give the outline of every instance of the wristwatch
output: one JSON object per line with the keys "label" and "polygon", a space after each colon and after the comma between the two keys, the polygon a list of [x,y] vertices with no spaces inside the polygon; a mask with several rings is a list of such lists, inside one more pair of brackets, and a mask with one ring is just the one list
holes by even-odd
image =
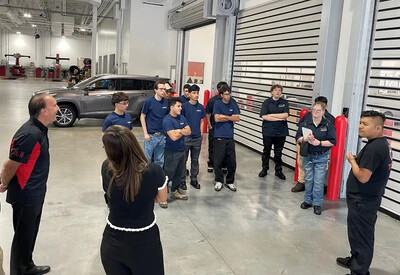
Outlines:
{"label": "wristwatch", "polygon": [[322,146],[322,141],[320,140],[319,146]]}

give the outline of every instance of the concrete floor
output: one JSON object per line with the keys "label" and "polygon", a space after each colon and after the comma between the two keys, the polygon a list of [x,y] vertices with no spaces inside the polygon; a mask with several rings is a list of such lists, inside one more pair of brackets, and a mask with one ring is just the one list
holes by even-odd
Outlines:
{"label": "concrete floor", "polygon": [[[312,209],[303,210],[299,207],[304,195],[291,193],[293,171],[284,167],[284,172],[289,180],[282,181],[274,177],[273,172],[262,180],[257,175],[260,169],[260,155],[238,145],[237,150],[238,169],[236,182],[239,190],[235,193],[225,189],[217,193],[213,189],[213,174],[206,173],[207,146],[205,138],[201,155],[200,190],[188,187],[189,201],[170,203],[167,210],[155,206],[163,245],[166,274],[344,274],[348,271],[334,264],[336,257],[349,255],[346,227],[347,208],[344,201],[334,202],[325,201],[323,216],[314,216]],[[64,129],[51,126],[49,131],[51,158],[51,168],[41,226],[33,258],[37,264],[49,264],[52,268],[51,274],[104,274],[100,260],[99,249],[107,211],[104,202],[100,178],[100,167],[105,156],[101,142],[101,120],[85,119],[76,123],[74,127]],[[62,86],[66,84],[27,79],[23,80],[0,80],[0,164],[8,157],[9,143],[14,133],[28,118],[27,104],[32,92],[42,88]],[[400,222],[380,213],[376,228],[375,256],[371,268],[371,274],[400,275]],[[4,269],[9,274],[9,255],[13,233],[11,207],[5,203],[5,194],[0,194],[2,209],[0,216],[0,245],[4,251]],[[137,123],[134,131],[142,144],[143,134]]]}

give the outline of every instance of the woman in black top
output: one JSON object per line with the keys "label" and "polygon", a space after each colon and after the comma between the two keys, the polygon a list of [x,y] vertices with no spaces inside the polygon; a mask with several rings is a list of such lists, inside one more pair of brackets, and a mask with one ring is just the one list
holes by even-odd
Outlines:
{"label": "woman in black top", "polygon": [[109,210],[106,227],[104,231],[101,247],[101,258],[106,274],[111,275],[138,274],[164,274],[162,246],[160,240],[159,230],[156,224],[156,217],[154,211],[154,202],[165,201],[167,197],[166,178],[160,166],[148,162],[135,136],[128,128],[116,125],[107,128],[102,139],[108,159],[103,162],[102,169],[103,188],[106,193]]}
{"label": "woman in black top", "polygon": [[[324,185],[327,169],[327,165],[330,155],[330,148],[336,144],[336,133],[334,125],[326,119],[324,117],[326,105],[321,102],[316,102],[313,106],[311,116],[307,119],[300,121],[296,137],[296,141],[300,144],[305,142],[309,143],[307,156],[303,156],[302,159],[305,175],[305,190],[304,201],[300,206],[303,210],[314,206],[314,213],[321,216],[322,210]],[[312,130],[312,134],[305,136],[302,135],[303,127]]]}

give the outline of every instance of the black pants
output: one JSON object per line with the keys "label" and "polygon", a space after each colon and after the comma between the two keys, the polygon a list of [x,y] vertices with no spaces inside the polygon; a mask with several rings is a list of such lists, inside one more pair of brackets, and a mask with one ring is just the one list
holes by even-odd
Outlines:
{"label": "black pants", "polygon": [[[208,140],[208,152],[209,156],[208,161],[208,167],[214,167],[214,128],[207,130],[209,131]],[[226,168],[227,166],[225,158],[222,165],[223,168]],[[215,126],[214,124],[213,128]]]}
{"label": "black pants", "polygon": [[226,165],[227,169],[226,183],[229,184],[234,183],[236,168],[236,166],[235,143],[233,139],[221,138],[214,138],[214,163],[215,181],[218,182],[224,183],[224,176],[222,171],[223,165]]}
{"label": "black pants", "polygon": [[348,237],[351,250],[351,268],[352,274],[363,275],[369,274],[369,268],[372,261],[374,248],[374,234],[377,217],[377,212],[380,206],[381,198],[367,201],[353,198],[349,195],[347,196],[348,214],[347,221],[348,233]]}
{"label": "black pants", "polygon": [[42,204],[33,206],[25,206],[19,203],[12,204],[13,212],[13,219],[14,235],[11,248],[10,271],[10,275],[23,275],[26,270],[28,270],[34,266],[33,258],[32,257],[39,228],[43,206]]}
{"label": "black pants", "polygon": [[185,153],[184,151],[180,152],[177,152],[165,150],[164,155],[164,171],[166,176],[168,176],[169,180],[172,181],[171,192],[177,191],[179,187],[186,169],[185,164]]}
{"label": "black pants", "polygon": [[125,232],[112,229],[107,225],[104,231],[101,246],[101,260],[105,271],[107,275],[127,275],[136,274],[143,275],[147,274],[164,275],[163,254],[158,227],[155,225],[149,229],[141,232]]}
{"label": "black pants", "polygon": [[262,156],[262,168],[268,170],[269,168],[269,162],[272,145],[274,145],[274,153],[275,171],[282,171],[282,153],[286,137],[285,136],[281,137],[274,137],[264,136],[263,134],[263,144],[264,146]]}

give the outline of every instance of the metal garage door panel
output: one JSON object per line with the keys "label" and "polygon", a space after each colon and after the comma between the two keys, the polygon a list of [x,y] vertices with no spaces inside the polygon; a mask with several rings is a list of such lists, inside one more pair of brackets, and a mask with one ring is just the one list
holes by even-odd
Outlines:
{"label": "metal garage door panel", "polygon": [[384,197],[382,200],[381,207],[386,210],[397,215],[400,215],[400,208],[398,203],[387,199]]}
{"label": "metal garage door panel", "polygon": [[397,202],[400,202],[400,193],[398,193],[389,189],[386,189],[385,192],[384,196],[385,198],[393,200]]}
{"label": "metal garage door panel", "polygon": [[312,30],[305,30],[296,32],[286,33],[282,33],[278,35],[270,36],[259,35],[258,37],[252,38],[251,39],[238,37],[236,39],[236,45],[246,44],[253,43],[260,43],[274,41],[284,41],[290,39],[298,39],[308,37],[318,37],[319,35],[319,29],[314,29]]}
{"label": "metal garage door panel", "polygon": [[303,75],[295,74],[275,73],[271,72],[265,72],[261,71],[257,72],[242,71],[238,71],[234,70],[234,77],[255,77],[262,78],[275,79],[277,78],[281,80],[282,79],[286,79],[296,81],[306,81],[313,82],[314,80],[314,75],[312,74]]}
{"label": "metal garage door panel", "polygon": [[377,17],[378,21],[385,19],[385,20],[390,19],[397,19],[399,17],[400,11],[400,7],[398,6],[397,5],[396,9],[381,11],[378,12],[378,16]]}
{"label": "metal garage door panel", "polygon": [[368,97],[367,101],[367,105],[384,107],[388,108],[397,109],[399,108],[399,101],[395,100],[387,99],[389,98],[384,98]]}
{"label": "metal garage door panel", "polygon": [[391,189],[400,193],[400,183],[396,182],[392,180],[389,180],[387,184],[387,188],[388,187]]}
{"label": "metal garage door panel", "polygon": [[250,67],[259,66],[264,66],[266,67],[271,66],[280,67],[285,69],[289,72],[293,70],[296,70],[300,68],[302,72],[311,72],[308,70],[315,70],[315,61],[297,60],[293,60],[289,62],[285,61],[281,61],[277,60],[273,61],[264,60],[256,61],[238,61],[234,60],[234,66],[246,66]]}
{"label": "metal garage door panel", "polygon": [[316,60],[317,54],[318,53],[299,53],[301,54],[295,53],[288,53],[290,54],[274,55],[251,55],[235,56],[235,60],[242,61],[250,61],[267,60],[271,61],[276,60],[284,60],[288,61],[293,60]]}
{"label": "metal garage door panel", "polygon": [[[255,89],[261,91],[265,91],[270,89],[271,85],[270,84],[266,84],[248,83],[238,82],[234,81],[232,85],[234,87],[239,87],[250,89]],[[308,95],[312,96],[312,89],[299,89],[301,88],[295,89],[297,88],[284,87],[284,92],[285,94],[288,93],[296,95],[297,94],[304,95]],[[284,80],[280,81],[280,82],[284,82]]]}
{"label": "metal garage door panel", "polygon": [[379,49],[384,48],[400,48],[400,38],[396,39],[384,40],[376,41],[374,46],[376,50],[378,47]]}
{"label": "metal garage door panel", "polygon": [[238,23],[240,24],[249,21],[256,20],[262,18],[266,16],[270,16],[270,17],[279,15],[282,13],[289,13],[294,11],[303,9],[317,5],[321,5],[322,4],[320,0],[316,0],[299,2],[298,0],[285,0],[284,4],[278,1],[264,6],[254,7],[256,8],[240,11],[238,18]]}
{"label": "metal garage door panel", "polygon": [[[308,13],[300,18],[290,18],[287,14],[283,15],[283,20],[275,21],[275,18],[270,18],[258,21],[249,22],[245,28],[241,25],[237,32],[237,35],[240,35],[248,33],[274,29],[276,28],[280,28],[299,25],[302,25],[314,22],[319,22],[321,19],[321,9],[320,7],[314,11],[309,12],[317,12],[317,14],[310,15],[306,9],[303,13]],[[270,21],[264,23],[261,21]]]}
{"label": "metal garage door panel", "polygon": [[242,34],[242,35],[238,34],[236,39],[247,39],[254,38],[262,36],[268,36],[279,35],[279,36],[283,33],[292,33],[310,30],[316,30],[320,28],[320,22],[311,22],[313,23],[308,23],[300,25],[294,26],[289,26],[275,29],[267,30],[262,30],[255,32]]}
{"label": "metal garage door panel", "polygon": [[[389,95],[398,96],[400,100],[400,77],[389,77],[387,78],[370,78],[369,85],[374,87],[369,90],[369,95],[379,95],[383,96],[388,95],[387,91],[388,90],[393,90],[393,93],[390,93]],[[374,88],[377,87],[379,88]]]}
{"label": "metal garage door panel", "polygon": [[[400,24],[400,19],[393,19],[389,20],[381,21],[377,22],[376,27],[377,31],[380,30],[390,28],[399,28]],[[399,13],[399,18],[400,16],[400,10]]]}
{"label": "metal garage door panel", "polygon": [[400,37],[400,29],[395,29],[393,30],[386,30],[376,31],[375,35],[375,39],[385,39],[396,38]]}
{"label": "metal garage door panel", "polygon": [[372,69],[370,73],[371,76],[373,77],[390,76],[400,76],[400,71],[399,73],[400,68],[394,69],[396,68],[391,69],[383,68]]}
{"label": "metal garage door panel", "polygon": [[400,7],[400,0],[392,0],[390,1],[381,1],[379,4],[379,10],[381,11],[385,9],[397,8]]}
{"label": "metal garage door panel", "polygon": [[313,52],[313,53],[317,52],[317,45],[313,45],[311,46],[308,45],[304,46],[296,46],[280,48],[257,49],[243,50],[239,50],[239,48],[236,52],[236,56],[251,55],[272,54],[276,54],[297,53],[308,53]]}
{"label": "metal garage door panel", "polygon": [[289,40],[268,42],[262,42],[258,43],[246,44],[236,45],[236,50],[243,50],[256,49],[263,48],[284,47],[298,46],[307,45],[318,45],[319,39],[318,37],[312,37],[310,38],[302,38],[293,40]]}
{"label": "metal garage door panel", "polygon": [[399,56],[400,56],[400,50],[398,49],[391,49],[389,50],[374,50],[373,54],[373,58],[395,58]]}

